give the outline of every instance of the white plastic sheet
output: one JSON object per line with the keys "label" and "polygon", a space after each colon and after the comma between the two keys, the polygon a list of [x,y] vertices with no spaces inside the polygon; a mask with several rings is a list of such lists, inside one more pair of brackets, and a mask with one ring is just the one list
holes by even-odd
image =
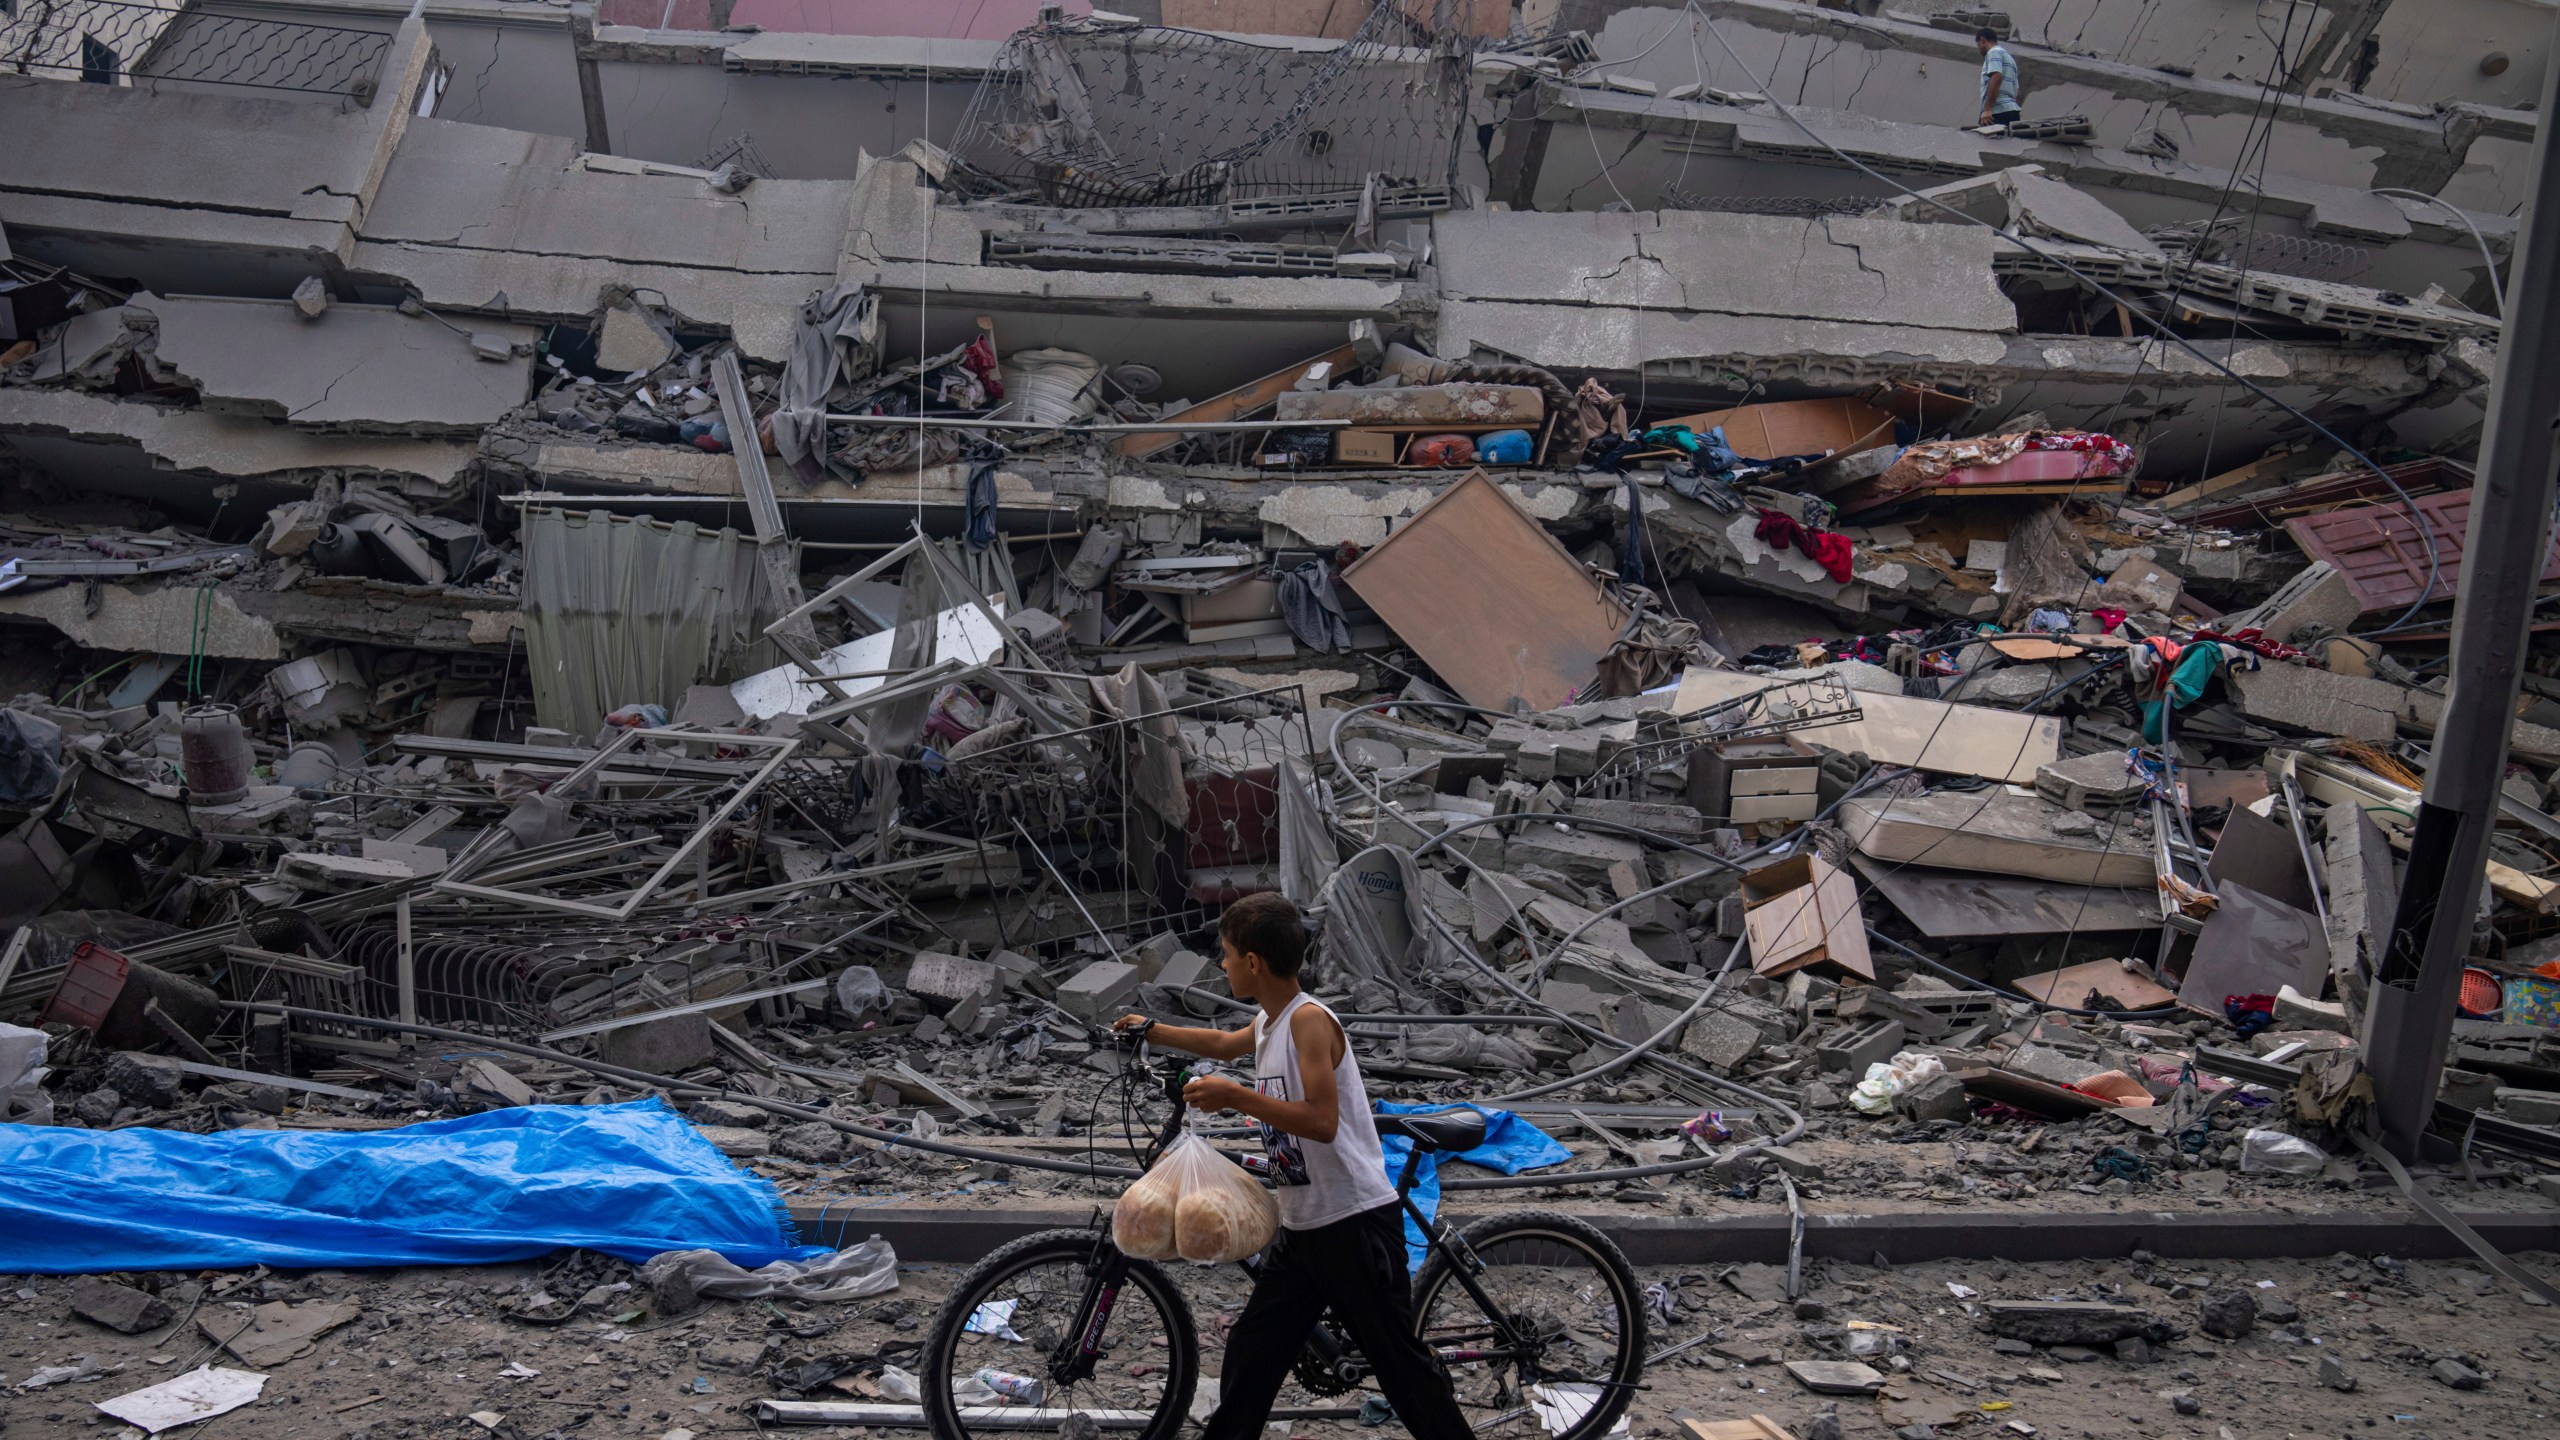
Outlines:
{"label": "white plastic sheet", "polygon": [[896,1256],[888,1241],[875,1238],[808,1261],[778,1260],[749,1272],[709,1250],[668,1251],[642,1264],[641,1277],[654,1286],[666,1274],[680,1270],[690,1277],[694,1291],[701,1296],[735,1299],[778,1297],[808,1301],[837,1301],[864,1298],[897,1289]]}
{"label": "white plastic sheet", "polygon": [[257,1401],[268,1377],[251,1372],[207,1366],[154,1386],[95,1403],[98,1410],[152,1434],[212,1418]]}

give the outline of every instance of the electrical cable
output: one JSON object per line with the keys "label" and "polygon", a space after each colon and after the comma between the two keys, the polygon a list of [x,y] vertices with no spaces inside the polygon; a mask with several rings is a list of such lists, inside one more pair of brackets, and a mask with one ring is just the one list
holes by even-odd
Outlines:
{"label": "electrical cable", "polygon": [[1483,1103],[1499,1107],[1538,1097],[1609,1076],[1646,1057],[1652,1049],[1675,1035],[1681,1034],[1716,995],[1744,955],[1746,940],[1737,937],[1722,969],[1704,986],[1692,1004],[1654,1034],[1636,1043],[1623,1053],[1590,1070],[1578,1072],[1566,1078],[1499,1095]]}
{"label": "electrical cable", "polygon": [[1943,978],[2016,1002],[2034,1006],[2040,1010],[2085,1017],[2115,1020],[2152,1020],[2176,1016],[2182,1013],[2182,1008],[2174,1005],[2144,1010],[2115,1010],[2079,1008],[2040,1000],[1992,982],[1966,975],[1887,935],[1871,931],[1869,937],[1880,940]]}
{"label": "electrical cable", "polygon": [[[1961,979],[1966,983],[2054,1011],[2096,1016],[2107,1012],[2084,1011],[2064,1006],[2050,1005],[1965,976],[1880,933],[1870,932],[1896,949],[1921,961],[1934,971]],[[1363,714],[1399,702],[1385,701],[1359,707],[1348,713],[1338,722],[1330,739],[1329,752],[1339,772],[1348,776],[1367,793],[1374,806],[1383,811],[1386,807],[1382,792],[1360,781],[1358,773],[1345,763],[1338,746],[1345,728]],[[1539,968],[1543,970],[1543,960],[1560,953],[1601,919],[1630,904],[1654,894],[1669,890],[1687,882],[1690,877],[1682,876],[1663,884],[1627,897],[1591,917],[1560,941],[1541,960]],[[1615,822],[1588,819],[1584,817],[1569,817],[1564,823],[1585,825],[1631,833],[1654,842],[1681,848],[1739,870],[1747,868],[1738,862],[1726,860],[1644,828]],[[1546,818],[1542,813],[1494,817],[1480,817],[1450,825],[1414,851],[1414,857],[1418,862],[1446,842],[1449,836],[1496,822]],[[1450,931],[1434,912],[1427,912],[1432,923],[1440,929],[1456,950],[1526,1002],[1547,1009],[1489,966]],[[1848,800],[1870,788],[1880,780],[1881,768],[1874,770],[1817,815],[1816,820],[1826,819]],[[2103,662],[2087,674],[2059,683],[2029,703],[2028,709],[2066,689],[2108,672],[2110,664]],[[1640,1055],[1647,1052],[1681,1027],[1674,1025],[1661,1034],[1651,1037],[1629,1053],[1613,1059],[1612,1065],[1630,1064]],[[1529,932],[1527,921],[1502,886],[1497,883],[1493,889],[1511,910],[1514,925],[1525,937]],[[1561,1011],[1553,1011],[1571,1027],[1609,1042],[1625,1044],[1623,1040],[1591,1029],[1563,1016]],[[1563,1088],[1587,1077],[1577,1076],[1559,1085],[1543,1087],[1506,1098],[1514,1100]],[[2080,920],[2085,915],[2090,897],[2085,893],[2065,940],[2066,948],[2071,936],[2076,936]],[[2121,1016],[2137,1016],[2141,1018],[2158,1018],[2177,1013],[2175,1006],[2166,1010],[2143,1012],[2121,1012]],[[1703,1006],[1712,995],[1726,972],[1719,972],[1716,983],[1712,983],[1692,1007],[1692,1013]],[[1898,871],[1915,863],[1945,838],[1933,843],[1917,856],[1895,864],[1894,869]],[[1472,869],[1485,873],[1472,857],[1453,849],[1451,853]],[[1745,858],[1765,853],[1789,842],[1783,840],[1766,845],[1747,853]],[[1441,708],[1474,710],[1480,713],[1500,714],[1462,705],[1442,705]],[[1990,803],[1991,795],[1987,794],[1974,813],[1978,816]],[[1687,1067],[1660,1061],[1676,1071],[1687,1072]],[[1972,674],[1969,668],[1956,678],[1960,681]],[[1726,969],[1730,970],[1736,959],[1729,956]],[[1942,714],[1937,726],[1942,727],[1947,717]],[[1933,727],[1930,740],[1934,740],[1937,728]],[[2020,751],[2022,755],[2026,741],[2022,740]],[[1737,943],[1735,957],[1739,955],[1740,947]],[[2121,656],[2111,658],[2120,664]],[[1865,888],[1872,894],[1872,884]]]}
{"label": "electrical cable", "polygon": [[887,1148],[904,1147],[960,1158],[1104,1179],[1135,1179],[1138,1170],[1088,1165],[1031,1155],[980,1150],[943,1141],[916,1137],[841,1119],[826,1113],[751,1093],[698,1084],[576,1056],[558,1050],[450,1028],[267,1002],[221,1001],[222,1009],[370,1028],[487,1048],[584,1070],[594,1074],[679,1095],[725,1100],[800,1121],[821,1123]]}
{"label": "electrical cable", "polygon": [[2410,189],[2395,187],[2377,187],[2368,192],[2378,195],[2407,197],[2440,207],[2451,213],[2470,233],[2481,253],[2487,277],[2500,318],[2504,319],[2507,301],[2499,266],[2482,233],[2466,211],[2437,196]]}

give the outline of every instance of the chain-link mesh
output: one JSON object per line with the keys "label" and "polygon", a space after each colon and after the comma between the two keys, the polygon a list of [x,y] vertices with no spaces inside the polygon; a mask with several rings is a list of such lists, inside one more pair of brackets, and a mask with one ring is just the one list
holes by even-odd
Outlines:
{"label": "chain-link mesh", "polygon": [[1065,206],[1196,205],[1267,196],[1358,189],[1376,176],[1391,184],[1446,185],[1455,181],[1459,136],[1467,121],[1472,40],[1457,22],[1462,0],[1376,4],[1352,38],[1338,45],[1260,43],[1191,31],[1077,19],[1033,27],[1013,36],[976,95],[952,145],[955,153],[1004,193],[1029,194]]}
{"label": "chain-link mesh", "polygon": [[13,13],[0,14],[0,73],[46,76],[108,84],[172,81],[369,98],[390,43],[389,35],[371,31],[211,14],[142,0],[17,0]]}

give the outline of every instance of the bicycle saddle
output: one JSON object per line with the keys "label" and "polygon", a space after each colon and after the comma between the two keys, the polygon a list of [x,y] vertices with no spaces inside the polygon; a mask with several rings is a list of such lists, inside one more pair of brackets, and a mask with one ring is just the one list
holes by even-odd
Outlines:
{"label": "bicycle saddle", "polygon": [[1471,1109],[1460,1109],[1438,1114],[1379,1114],[1375,1116],[1376,1128],[1381,1135],[1399,1135],[1413,1140],[1422,1150],[1457,1153],[1474,1149],[1483,1143],[1488,1129],[1486,1117]]}

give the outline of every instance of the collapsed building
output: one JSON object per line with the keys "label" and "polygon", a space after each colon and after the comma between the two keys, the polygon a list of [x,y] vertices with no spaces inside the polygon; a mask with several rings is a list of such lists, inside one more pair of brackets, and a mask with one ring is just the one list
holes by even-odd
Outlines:
{"label": "collapsed building", "polygon": [[[1101,1126],[1041,1078],[1122,1008],[1227,1014],[1208,929],[1234,896],[1277,888],[1320,917],[1322,971],[1380,1070],[1440,1099],[1607,1084],[1611,1110],[1537,1110],[1610,1177],[1675,1160],[1746,1186],[1811,1127],[2075,1125],[2123,1184],[2242,1165],[2274,1121],[2335,1144],[2355,1102],[2358,1037],[2444,692],[2441,668],[2549,37],[2544,9],[2477,0],[2474,28],[2418,26],[2408,2],[2312,6],[2301,35],[2181,19],[2125,34],[2093,3],[2027,17],[1788,3],[1375,5],[1348,22],[1241,3],[1043,11],[1006,36],[825,35],[640,25],[624,5],[86,0],[0,20],[0,564],[8,835],[0,841],[0,1016],[50,1025],[66,1123],[124,1124],[207,1083],[214,1116],[349,1103],[357,1083],[464,1107],[657,1091],[697,1104],[734,1154],[856,1166],[885,1186],[919,1140]],[[2482,1184],[2550,1187],[2557,651],[2538,639],[2442,1123],[2500,1160]],[[1976,24],[2009,32],[2030,76],[2019,125],[1970,128]],[[400,1034],[488,1035],[521,1061],[422,1059]],[[1738,1093],[1757,1116],[1680,1130]]]}

